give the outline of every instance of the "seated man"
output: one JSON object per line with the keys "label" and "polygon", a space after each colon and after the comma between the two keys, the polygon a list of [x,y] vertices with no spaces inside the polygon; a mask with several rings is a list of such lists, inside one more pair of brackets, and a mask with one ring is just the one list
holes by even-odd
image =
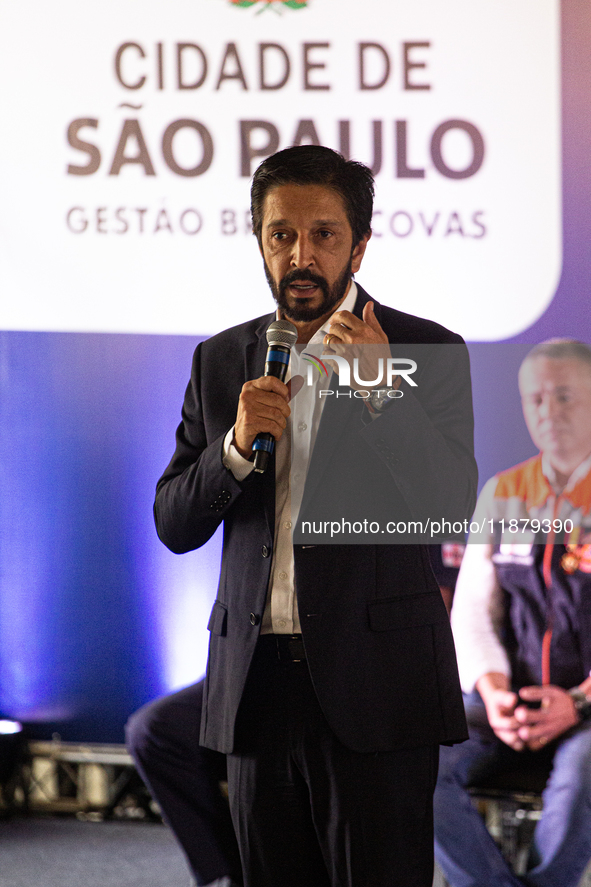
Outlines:
{"label": "seated man", "polygon": [[[573,341],[555,341],[534,347],[520,368],[519,383],[525,420],[533,441],[540,451],[537,456],[492,478],[482,490],[474,519],[486,528],[487,537],[471,538],[461,568],[451,613],[463,689],[466,694],[470,739],[462,745],[442,749],[435,803],[436,858],[452,887],[576,887],[591,856],[591,534],[591,348]],[[543,814],[536,828],[527,873],[518,878],[503,859],[470,800],[466,787],[503,773],[535,767],[550,773],[543,796]]]}
{"label": "seated man", "polygon": [[236,887],[241,881],[238,847],[232,826],[228,804],[220,790],[220,782],[226,780],[226,756],[199,746],[199,738],[204,680],[145,705],[131,716],[126,726],[126,743],[142,778],[159,804],[164,819],[171,828],[184,851],[197,885],[211,887]]}

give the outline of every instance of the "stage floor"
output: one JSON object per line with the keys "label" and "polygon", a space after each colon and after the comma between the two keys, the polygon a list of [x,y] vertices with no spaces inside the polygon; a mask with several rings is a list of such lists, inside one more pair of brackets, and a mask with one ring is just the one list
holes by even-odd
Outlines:
{"label": "stage floor", "polygon": [[127,822],[88,822],[69,817],[47,817],[43,816],[0,821],[0,887],[188,887],[191,878],[183,856],[167,826],[157,823]]}

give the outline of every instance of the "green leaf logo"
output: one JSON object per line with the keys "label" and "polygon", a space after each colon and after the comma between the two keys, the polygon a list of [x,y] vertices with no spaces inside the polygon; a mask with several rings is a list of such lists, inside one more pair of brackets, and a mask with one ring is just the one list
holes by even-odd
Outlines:
{"label": "green leaf logo", "polygon": [[267,10],[272,10],[278,14],[282,13],[281,7],[287,7],[291,9],[301,9],[307,6],[308,0],[230,0],[231,4],[235,6],[244,8],[259,5],[260,8],[257,10],[257,14],[261,13]]}

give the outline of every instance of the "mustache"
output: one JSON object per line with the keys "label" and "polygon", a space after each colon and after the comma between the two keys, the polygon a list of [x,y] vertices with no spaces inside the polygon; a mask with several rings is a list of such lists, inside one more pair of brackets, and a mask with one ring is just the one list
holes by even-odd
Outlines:
{"label": "mustache", "polygon": [[319,275],[315,274],[309,269],[293,269],[284,276],[280,283],[280,290],[283,291],[289,286],[296,281],[301,282],[307,281],[315,284],[323,289],[327,288],[327,282],[325,278]]}

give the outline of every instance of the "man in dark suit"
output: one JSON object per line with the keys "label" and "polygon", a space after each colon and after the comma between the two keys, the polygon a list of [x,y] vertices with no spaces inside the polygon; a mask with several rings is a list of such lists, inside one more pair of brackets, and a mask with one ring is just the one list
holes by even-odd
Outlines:
{"label": "man in dark suit", "polygon": [[[341,390],[323,409],[318,399],[309,400],[309,419],[290,428],[289,387],[275,377],[263,376],[270,315],[230,329],[197,346],[174,456],[156,488],[155,517],[160,538],[178,554],[204,544],[224,520],[224,545],[219,589],[210,620],[210,646],[200,738],[205,746],[227,754],[230,801],[247,887],[430,887],[432,876],[432,794],[437,771],[438,743],[465,739],[465,721],[447,615],[423,545],[390,544],[393,532],[409,543],[416,528],[404,534],[410,520],[470,517],[476,486],[468,364],[463,340],[438,325],[379,305],[353,282],[371,235],[373,184],[370,170],[323,147],[306,146],[284,150],[263,162],[255,174],[251,194],[253,225],[279,314],[296,325],[300,345],[323,345],[339,357],[347,347],[360,347],[386,363],[394,342],[417,352],[416,385],[379,378],[370,390]],[[307,483],[298,492],[306,519],[326,515],[326,498],[351,488],[354,495],[338,499],[354,512],[357,501],[381,522],[388,516],[392,529],[344,535],[341,544],[293,543],[291,498],[298,481],[289,471],[289,443],[296,463],[310,461]],[[256,435],[270,432],[277,442],[275,456],[265,474],[254,473],[251,458]]]}

